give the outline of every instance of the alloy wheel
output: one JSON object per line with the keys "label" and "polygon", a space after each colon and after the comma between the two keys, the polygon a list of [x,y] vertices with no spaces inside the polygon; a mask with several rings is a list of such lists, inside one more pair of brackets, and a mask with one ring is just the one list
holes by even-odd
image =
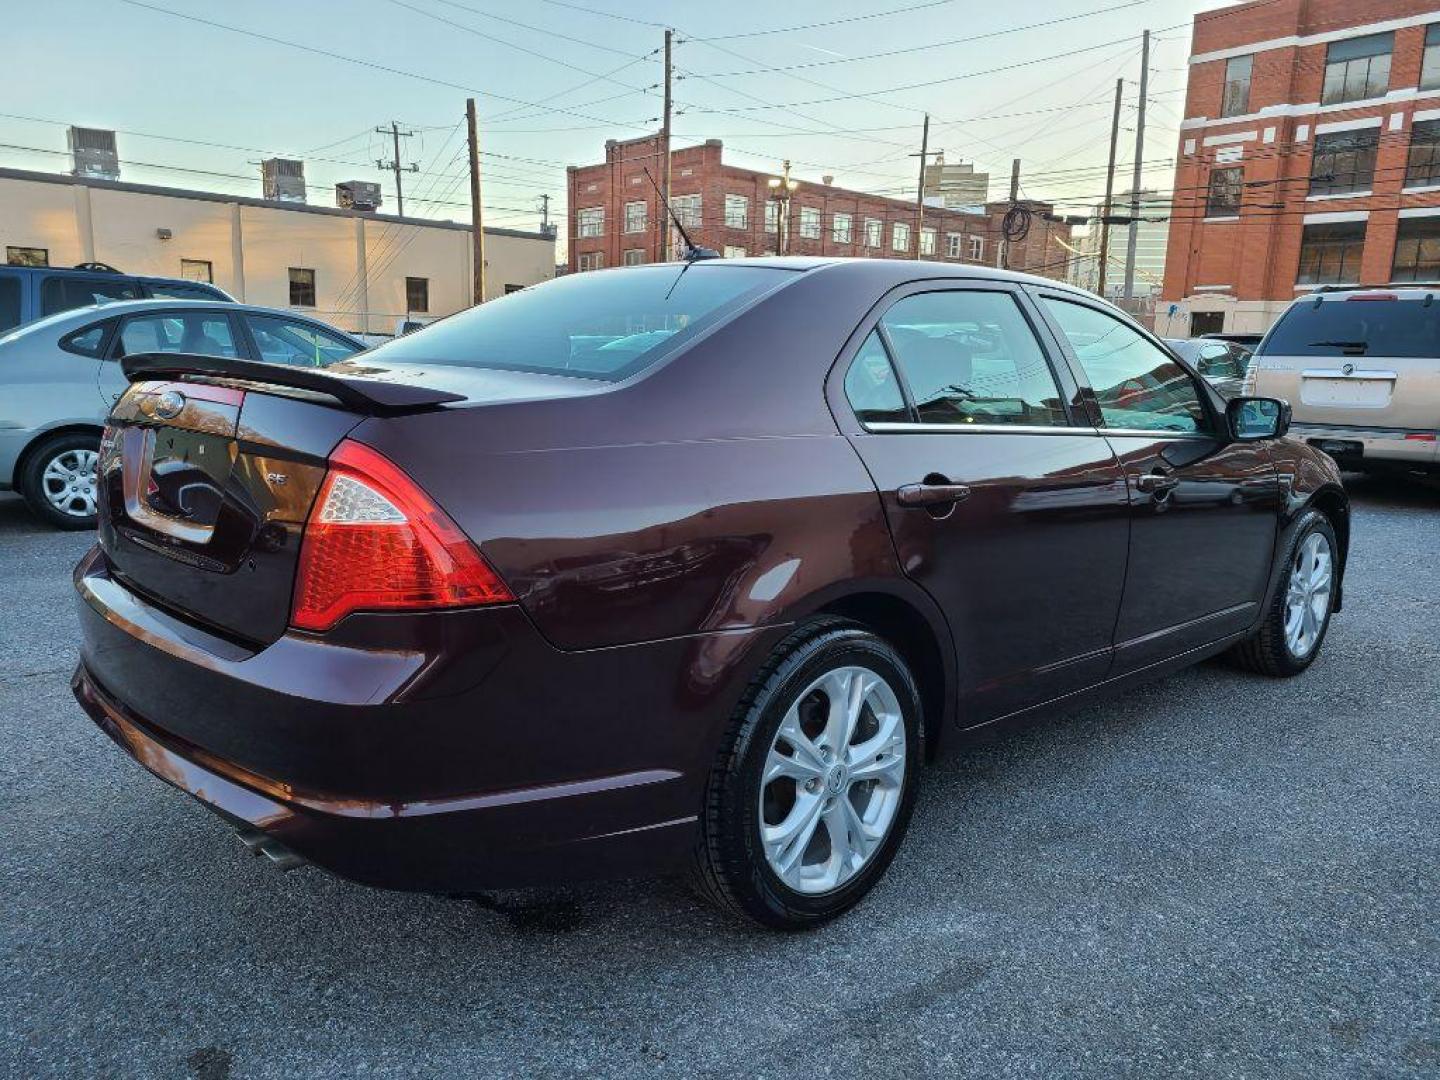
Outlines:
{"label": "alloy wheel", "polygon": [[41,488],[46,501],[59,512],[71,517],[84,518],[95,516],[97,509],[96,490],[98,453],[94,449],[66,449],[46,462],[41,478]]}
{"label": "alloy wheel", "polygon": [[1308,656],[1317,646],[1329,612],[1333,574],[1333,558],[1330,544],[1326,536],[1319,532],[1313,532],[1301,542],[1293,560],[1287,588],[1284,627],[1286,645],[1292,655],[1298,659]]}
{"label": "alloy wheel", "polygon": [[854,878],[885,841],[901,804],[906,772],[906,730],[897,694],[883,676],[864,666],[843,666],[822,674],[799,694],[784,715],[765,760],[759,795],[759,825],[761,844],[769,867],[788,887],[805,894],[827,893]]}

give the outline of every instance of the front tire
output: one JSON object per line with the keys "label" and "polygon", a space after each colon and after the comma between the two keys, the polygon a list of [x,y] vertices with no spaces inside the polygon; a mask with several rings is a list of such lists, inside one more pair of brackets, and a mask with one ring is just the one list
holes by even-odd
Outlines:
{"label": "front tire", "polygon": [[1280,565],[1280,577],[1259,628],[1251,637],[1234,647],[1230,655],[1240,667],[1274,677],[1293,677],[1307,669],[1319,653],[1332,613],[1339,580],[1339,547],[1333,527],[1324,513],[1314,509],[1304,512],[1290,530]]}
{"label": "front tire", "polygon": [[81,431],[59,434],[43,440],[27,457],[19,479],[20,490],[34,514],[52,527],[68,530],[94,529],[97,523],[98,461],[100,434]]}
{"label": "front tire", "polygon": [[913,809],[919,769],[924,755],[921,698],[907,664],[891,645],[857,625],[825,618],[803,626],[782,643],[746,693],[710,776],[691,876],[699,892],[720,907],[770,928],[792,930],[814,927],[841,914],[859,902],[884,873],[899,847]]}

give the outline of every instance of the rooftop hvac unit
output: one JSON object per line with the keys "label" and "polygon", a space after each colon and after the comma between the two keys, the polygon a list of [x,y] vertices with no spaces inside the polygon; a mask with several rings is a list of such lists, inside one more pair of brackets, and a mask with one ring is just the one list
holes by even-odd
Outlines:
{"label": "rooftop hvac unit", "polygon": [[382,200],[381,189],[379,183],[368,181],[350,181],[336,184],[335,193],[337,207],[367,212],[373,212],[381,206]]}
{"label": "rooftop hvac unit", "polygon": [[298,160],[273,158],[262,161],[263,195],[266,199],[285,202],[302,203],[306,202],[306,190],[303,162]]}
{"label": "rooftop hvac unit", "polygon": [[120,175],[117,145],[114,131],[71,126],[68,130],[67,139],[73,161],[72,176],[118,180]]}

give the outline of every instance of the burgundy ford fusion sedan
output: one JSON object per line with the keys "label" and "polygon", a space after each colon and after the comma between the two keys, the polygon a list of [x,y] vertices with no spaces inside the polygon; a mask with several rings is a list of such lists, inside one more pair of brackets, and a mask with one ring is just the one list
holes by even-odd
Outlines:
{"label": "burgundy ford fusion sedan", "polygon": [[84,647],[73,690],[98,725],[144,766],[228,818],[260,852],[380,886],[451,892],[683,869],[716,902],[771,927],[806,927],[846,911],[877,882],[902,841],[925,760],[991,723],[1070,705],[1221,653],[1270,676],[1298,675],[1314,660],[1340,598],[1349,532],[1348,503],[1330,458],[1285,436],[1289,407],[1276,399],[1222,399],[1155,339],[1109,305],[1057,283],[984,269],[900,260],[703,260],[575,275],[497,300],[321,372],[174,354],[126,358],[130,384],[103,437],[99,542],[74,572]]}

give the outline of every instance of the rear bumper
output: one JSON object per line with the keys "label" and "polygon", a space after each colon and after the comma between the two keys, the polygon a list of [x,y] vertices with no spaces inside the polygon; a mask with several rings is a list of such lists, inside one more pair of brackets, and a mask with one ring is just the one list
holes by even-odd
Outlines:
{"label": "rear bumper", "polygon": [[1290,428],[1293,436],[1331,453],[1341,465],[1357,467],[1368,464],[1390,464],[1403,468],[1430,469],[1440,465],[1440,433],[1435,430],[1419,430],[1294,422]]}
{"label": "rear bumper", "polygon": [[[72,686],[78,701],[101,729],[149,771],[239,824],[261,830],[304,859],[355,881],[384,887],[430,891],[460,891],[661,872],[684,861],[693,842],[704,783],[724,719],[734,706],[730,678],[699,687],[684,672],[708,651],[693,639],[569,654],[551,648],[516,607],[417,616],[353,617],[344,642],[292,634],[254,653],[211,636],[147,603],[114,580],[98,547],[75,571],[84,644]],[[722,636],[725,655],[768,635],[756,631]]]}

